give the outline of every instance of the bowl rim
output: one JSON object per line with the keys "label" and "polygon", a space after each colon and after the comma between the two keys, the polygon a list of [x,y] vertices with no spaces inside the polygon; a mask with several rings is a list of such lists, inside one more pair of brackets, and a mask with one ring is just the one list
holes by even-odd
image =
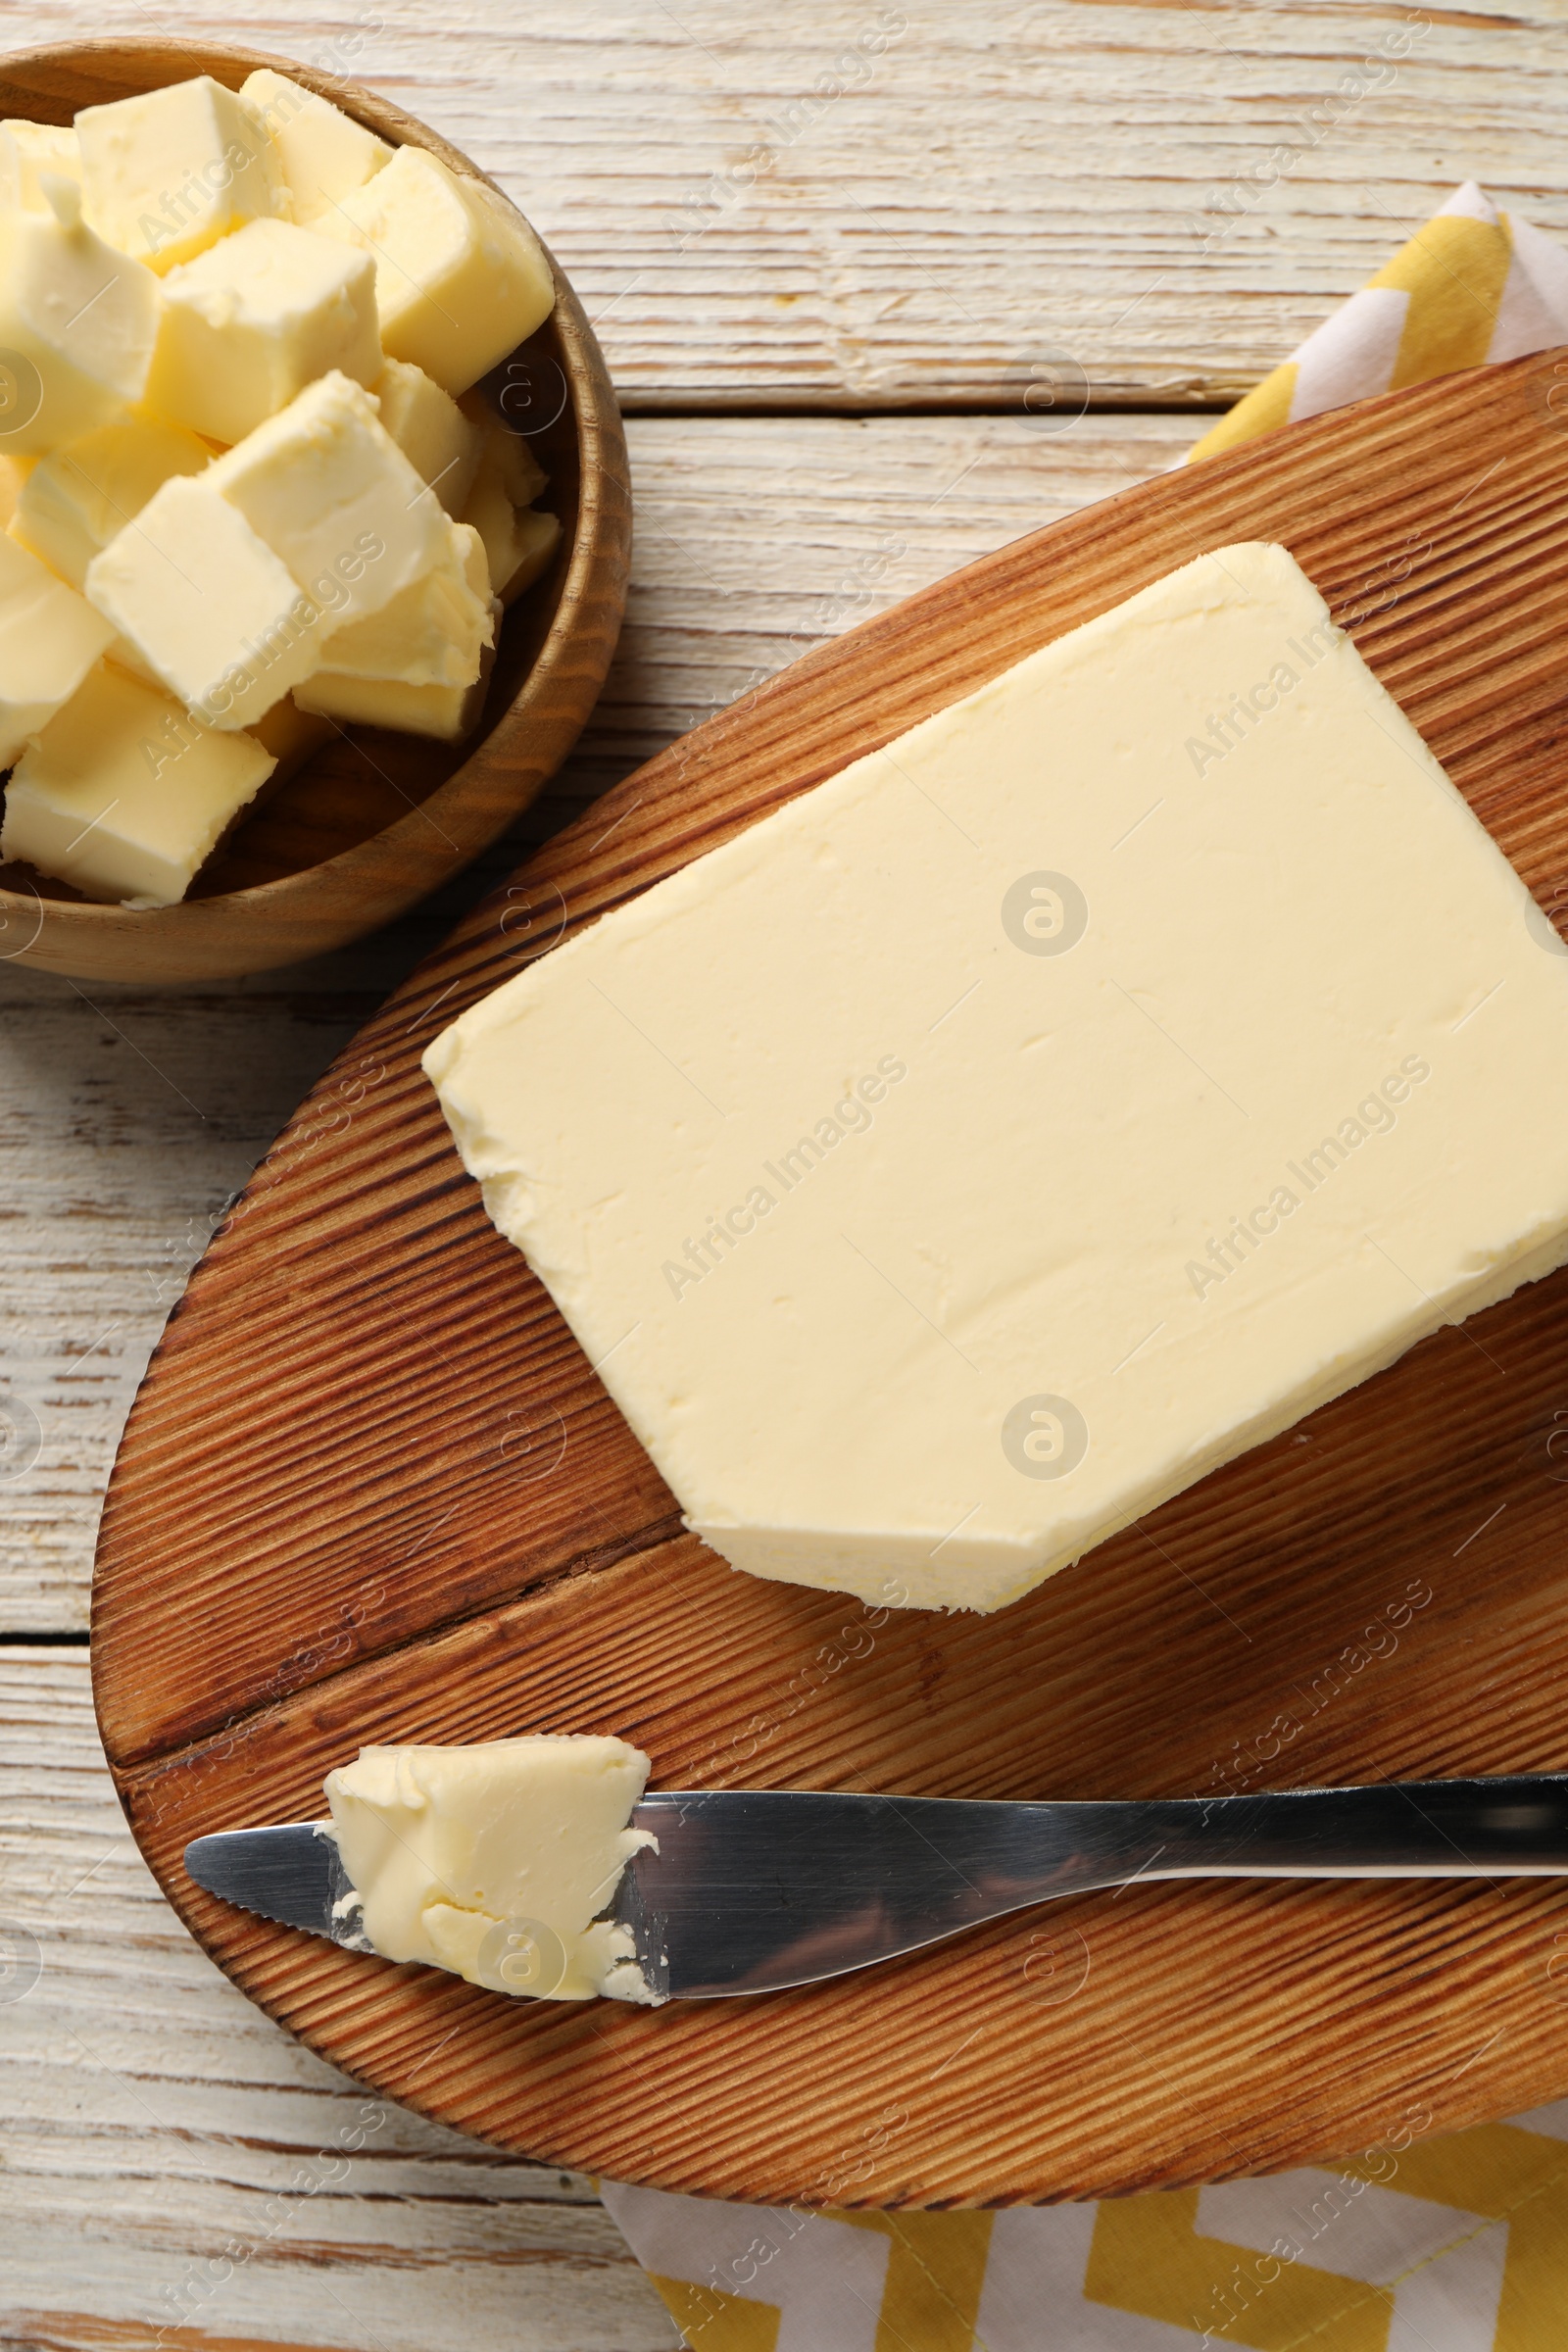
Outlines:
{"label": "bowl rim", "polygon": [[[630,489],[623,428],[614,392],[590,322],[564,270],[528,221],[550,267],[557,300],[546,323],[556,329],[577,444],[578,497],[571,551],[550,625],[514,696],[452,774],[389,824],[334,855],[272,880],[147,910],[111,903],[48,898],[0,886],[0,916],[39,914],[32,950],[49,929],[64,952],[73,938],[139,940],[149,948],[183,932],[193,948],[232,914],[264,920],[306,910],[316,897],[340,897],[345,885],[365,886],[371,908],[368,921],[339,927],[341,945],[425,899],[498,838],[525,803],[508,804],[491,823],[465,827],[452,853],[429,858],[429,878],[414,890],[395,888],[390,869],[403,863],[416,833],[428,839],[432,821],[442,831],[485,768],[499,774],[572,653],[572,673],[594,691],[539,783],[565,758],[604,683],[625,608]],[[61,68],[125,55],[183,66],[170,80],[194,78],[192,67],[209,74],[216,63],[235,70],[234,87],[251,72],[268,67],[310,88],[396,145],[419,144],[459,173],[494,189],[526,221],[514,200],[466,154],[409,111],[356,81],[283,55],[228,43],[129,33],[30,46],[0,57],[0,80],[28,68]],[[22,965],[46,961],[27,949],[5,958]],[[597,637],[603,658],[581,659]],[[321,951],[308,946],[271,963]],[[47,968],[67,968],[50,954]]]}

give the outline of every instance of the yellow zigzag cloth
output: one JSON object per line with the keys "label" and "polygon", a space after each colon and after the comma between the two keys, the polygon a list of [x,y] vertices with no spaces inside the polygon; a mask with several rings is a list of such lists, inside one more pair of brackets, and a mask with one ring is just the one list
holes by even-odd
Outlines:
{"label": "yellow zigzag cloth", "polygon": [[[814,2213],[721,2203],[601,2182],[603,2198],[695,2352],[1180,2352],[1201,2346],[1248,2346],[1258,2352],[1568,2352],[1568,2101],[1510,2122],[1433,2138],[1415,2119],[1405,2141],[1342,2166],[1102,2203],[986,2213]],[[1450,371],[1568,341],[1568,253],[1468,184],[1289,359],[1197,443],[1188,462],[1216,454],[1290,421]]]}
{"label": "yellow zigzag cloth", "polygon": [[1568,2101],[1510,2122],[1374,2152],[1373,2161],[1102,2203],[985,2213],[816,2214],[720,2203],[601,2182],[602,2197],[696,2352],[1177,2352],[1241,2345],[1266,2352],[1562,2352],[1568,2341]]}
{"label": "yellow zigzag cloth", "polygon": [[1498,212],[1479,186],[1467,182],[1384,269],[1193,446],[1188,463],[1220,453],[1272,429],[1364,398],[1477,365],[1501,362],[1568,340],[1568,253],[1527,221]]}

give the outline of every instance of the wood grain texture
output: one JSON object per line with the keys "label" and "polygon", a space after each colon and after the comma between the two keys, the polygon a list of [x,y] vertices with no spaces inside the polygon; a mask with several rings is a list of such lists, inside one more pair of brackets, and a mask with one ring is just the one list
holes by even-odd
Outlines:
{"label": "wood grain texture", "polygon": [[387,934],[313,964],[179,996],[105,984],[76,985],[0,963],[0,1397],[37,1420],[37,1456],[0,1483],[0,1629],[38,1633],[85,1629],[98,1508],[128,1405],[155,1340],[222,1209],[326,1063],[483,891],[636,765],[806,650],[1043,521],[1166,468],[1201,427],[1196,418],[1088,416],[1064,435],[1047,435],[1017,419],[634,419],[628,432],[638,492],[628,620],[606,688],[581,743],[547,793],[476,865]]}
{"label": "wood grain texture", "polygon": [[[275,967],[341,946],[387,923],[488,847],[541,788],[573,745],[604,682],[624,613],[631,515],[625,446],[613,393],[592,328],[560,268],[552,317],[483,382],[493,391],[511,367],[525,366],[544,402],[561,403],[531,441],[550,480],[541,503],[561,517],[562,533],[553,566],[505,616],[478,730],[462,745],[444,745],[381,729],[334,726],[333,739],[248,817],[179,904],[140,910],[86,901],[70,886],[22,867],[0,867],[0,933],[14,961],[78,977],[181,985]],[[10,56],[0,68],[0,114],[68,122],[78,108],[136,94],[202,72],[236,88],[257,66],[289,62],[255,50],[196,45],[190,37],[73,42]],[[342,103],[392,143],[424,145],[461,175],[480,176],[462,153],[392,103],[307,70],[299,77]]]}
{"label": "wood grain texture", "polygon": [[514,2163],[375,2099],[274,2030],[205,1959],[164,1904],[128,1835],[95,1736],[85,1656],[0,1648],[0,1941],[24,1972],[0,1985],[0,2041],[6,2073],[4,2161],[0,2165],[0,2344],[144,2352],[163,2328],[192,2331],[166,2341],[380,2346],[387,2352],[424,2352],[447,2342],[496,2341],[524,2352],[653,2352],[677,2340],[662,2307],[580,2177]]}
{"label": "wood grain texture", "polygon": [[104,1518],[94,1614],[96,1691],[110,1758],[140,1841],[172,1900],[235,1980],[308,2041],[382,2090],[504,2145],[675,2188],[766,2200],[924,2204],[1082,2196],[1299,2164],[1381,2135],[1415,2098],[1446,2128],[1551,2096],[1567,2083],[1560,2001],[1546,1969],[1568,1897],[1552,1884],[1149,1887],[1021,1917],[879,1971],[767,2000],[558,2014],[340,1953],[194,1896],[177,1857],[197,1832],[312,1808],[322,1772],[368,1738],[476,1738],[529,1727],[617,1730],[649,1746],[662,1784],[861,1785],[948,1794],[1139,1794],[1319,1779],[1561,1767],[1563,1491],[1550,1440],[1568,1384],[1568,1276],[1533,1287],[1190,1491],[1134,1532],[991,1620],[885,1613],[735,1575],[672,1528],[672,1504],[525,1265],[489,1228],[416,1064],[433,1029],[536,953],[1029,652],[1205,548],[1242,536],[1284,538],[1544,902],[1565,869],[1560,610],[1568,584],[1568,438],[1548,410],[1549,356],[1406,392],[1106,502],[1011,546],[810,656],[630,777],[469,917],[342,1056],[257,1173],[175,1313],[131,1420]]}
{"label": "wood grain texture", "polygon": [[[1018,408],[1037,359],[1065,352],[1104,402],[1225,405],[1268,370],[1467,176],[1545,227],[1568,232],[1568,160],[1560,130],[1568,27],[1557,0],[1465,0],[1463,7],[1354,0],[1206,6],[1200,0],[406,0],[399,7],[268,0],[244,20],[243,36],[400,98],[494,175],[537,224],[582,296],[627,408]],[[15,43],[59,38],[59,11],[42,0],[11,0],[0,36]],[[80,29],[147,32],[146,0],[101,0]],[[230,40],[241,31],[232,11],[181,9],[181,38]],[[902,17],[908,27],[879,51],[864,46]],[[1409,50],[1391,59],[1381,45],[1409,27]]]}

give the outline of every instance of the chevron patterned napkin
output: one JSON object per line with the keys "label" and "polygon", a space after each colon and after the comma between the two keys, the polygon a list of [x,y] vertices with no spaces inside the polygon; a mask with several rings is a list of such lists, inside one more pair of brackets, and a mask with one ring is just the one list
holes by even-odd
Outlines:
{"label": "chevron patterned napkin", "polygon": [[600,2182],[604,2199],[695,2352],[1198,2352],[1199,2347],[1257,2346],[1260,2352],[1561,2352],[1568,2341],[1568,2101],[1511,2122],[1423,2140],[1419,2109],[1380,2147],[1342,2166],[1101,2203],[975,2213],[807,2213],[719,2203]]}
{"label": "chevron patterned napkin", "polygon": [[[816,2213],[727,2204],[601,2181],[603,2199],[695,2352],[1179,2352],[1205,2345],[1250,2346],[1263,2352],[1563,2352],[1568,2348],[1568,2101],[1508,2122],[1437,2137],[1419,2107],[1386,2142],[1338,2166],[1102,2203],[976,2213]],[[1189,462],[1216,454],[1282,424],[1449,371],[1568,341],[1568,254],[1528,222],[1499,212],[1474,183],[1463,186],[1366,285],[1194,446]]]}
{"label": "chevron patterned napkin", "polygon": [[1499,211],[1474,182],[1464,184],[1365,287],[1353,295],[1193,447],[1188,463],[1217,454],[1273,429],[1368,397],[1484,363],[1498,363],[1568,340],[1568,252],[1528,222]]}

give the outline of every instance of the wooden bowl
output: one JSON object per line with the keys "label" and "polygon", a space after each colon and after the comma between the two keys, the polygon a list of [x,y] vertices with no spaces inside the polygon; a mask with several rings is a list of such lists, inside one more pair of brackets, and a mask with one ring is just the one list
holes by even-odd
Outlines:
{"label": "wooden bowl", "polygon": [[[270,968],[344,945],[396,917],[482,852],[535,796],[572,747],[602,688],[623,617],[629,559],[631,501],[625,443],[614,396],[597,342],[571,288],[553,259],[558,300],[550,319],[495,376],[521,361],[543,422],[528,438],[551,479],[540,503],[559,514],[564,530],[553,568],[507,613],[480,729],[455,747],[378,729],[348,727],[237,829],[180,905],[141,912],[95,903],[20,865],[0,866],[0,957],[73,976],[178,985]],[[481,177],[467,158],[389,101],[286,58],[225,46],[142,38],[74,42],[20,52],[0,59],[0,115],[68,123],[80,107],[120,99],[204,73],[234,89],[258,67],[270,66],[331,100],[392,144],[421,144],[459,173]]]}

